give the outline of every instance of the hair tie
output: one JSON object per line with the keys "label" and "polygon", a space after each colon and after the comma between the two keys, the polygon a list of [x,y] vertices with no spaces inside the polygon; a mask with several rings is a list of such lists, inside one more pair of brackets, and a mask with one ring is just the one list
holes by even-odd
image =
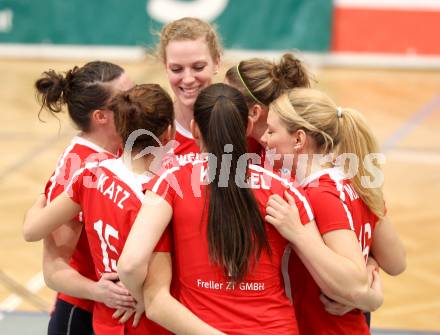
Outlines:
{"label": "hair tie", "polygon": [[343,114],[343,112],[342,107],[338,106],[337,109],[337,116],[338,118],[342,118]]}
{"label": "hair tie", "polygon": [[258,103],[262,105],[266,105],[264,104],[254,96],[245,83],[240,73],[239,68],[240,63],[236,65],[237,72],[241,82],[245,88],[246,90],[253,99]]}

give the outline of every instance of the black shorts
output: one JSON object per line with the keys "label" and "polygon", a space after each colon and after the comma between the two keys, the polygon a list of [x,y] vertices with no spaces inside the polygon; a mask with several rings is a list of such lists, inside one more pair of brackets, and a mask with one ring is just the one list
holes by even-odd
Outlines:
{"label": "black shorts", "polygon": [[365,315],[366,321],[367,323],[369,328],[370,328],[371,318],[371,313],[369,312],[364,312],[364,317]]}
{"label": "black shorts", "polygon": [[48,326],[48,335],[93,335],[92,318],[92,313],[78,307],[62,300],[57,299],[54,310],[52,313]]}

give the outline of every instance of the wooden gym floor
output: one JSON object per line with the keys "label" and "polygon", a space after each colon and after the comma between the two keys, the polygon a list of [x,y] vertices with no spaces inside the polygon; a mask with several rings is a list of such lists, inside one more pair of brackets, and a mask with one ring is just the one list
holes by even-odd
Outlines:
{"label": "wooden gym floor", "polygon": [[[385,190],[389,214],[401,235],[407,249],[409,267],[403,275],[393,278],[382,273],[385,293],[385,302],[382,308],[373,314],[373,327],[384,328],[440,331],[440,206],[437,202],[440,198],[440,71],[419,71],[325,68],[314,71],[318,86],[331,95],[341,106],[352,107],[363,112],[374,129],[387,156],[385,167]],[[64,115],[59,121],[45,113],[41,114],[46,123],[41,123],[37,116],[39,109],[35,99],[33,82],[46,69],[66,70],[79,62],[0,60],[0,178],[0,311],[26,311],[49,310],[55,294],[45,287],[41,273],[41,243],[25,243],[21,236],[22,214],[32,203],[37,194],[41,192],[54,167],[58,156],[76,132]],[[166,85],[162,67],[148,62],[120,63],[137,83],[155,82]],[[217,81],[224,79],[219,75]]]}

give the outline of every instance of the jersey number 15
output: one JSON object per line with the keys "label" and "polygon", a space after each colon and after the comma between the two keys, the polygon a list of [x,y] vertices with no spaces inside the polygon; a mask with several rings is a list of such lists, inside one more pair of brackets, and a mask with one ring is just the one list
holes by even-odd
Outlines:
{"label": "jersey number 15", "polygon": [[110,243],[109,238],[111,237],[118,240],[118,231],[108,224],[104,224],[102,220],[99,220],[93,224],[94,229],[97,233],[99,238],[102,254],[102,258],[105,272],[117,272],[117,260],[109,258],[108,249],[118,255],[116,248]]}

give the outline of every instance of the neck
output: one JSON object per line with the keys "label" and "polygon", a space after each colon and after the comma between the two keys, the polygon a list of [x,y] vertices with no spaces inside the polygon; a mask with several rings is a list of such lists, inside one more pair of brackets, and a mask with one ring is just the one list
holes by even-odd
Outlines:
{"label": "neck", "polygon": [[174,104],[175,114],[176,118],[176,122],[180,124],[183,128],[189,131],[190,131],[190,123],[194,116],[193,109],[189,107],[183,105],[177,101],[175,101]]}
{"label": "neck", "polygon": [[142,174],[149,173],[151,164],[154,159],[154,155],[148,154],[136,159],[133,158],[141,152],[142,151],[137,151],[133,150],[130,156],[130,154],[126,152],[122,155],[122,159],[124,163],[124,165],[128,166],[131,171],[137,174]]}
{"label": "neck", "polygon": [[296,167],[296,171],[291,171],[295,174],[295,178],[300,182],[311,175],[329,167],[332,164],[324,164],[320,162],[319,156],[315,155],[312,153],[301,154],[303,155],[299,158]]}
{"label": "neck", "polygon": [[120,144],[118,141],[114,141],[104,134],[99,132],[82,132],[79,136],[101,147],[107,151],[115,155],[117,154]]}

